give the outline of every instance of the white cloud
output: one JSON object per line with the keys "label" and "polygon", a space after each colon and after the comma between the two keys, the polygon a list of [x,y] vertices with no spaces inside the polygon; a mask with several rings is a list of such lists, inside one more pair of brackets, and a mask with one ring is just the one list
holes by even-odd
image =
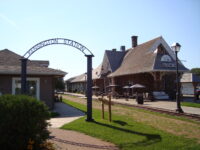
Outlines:
{"label": "white cloud", "polygon": [[1,13],[0,14],[0,19],[1,19],[6,22],[10,25],[16,28],[17,28],[17,24],[12,20],[8,18],[8,17]]}

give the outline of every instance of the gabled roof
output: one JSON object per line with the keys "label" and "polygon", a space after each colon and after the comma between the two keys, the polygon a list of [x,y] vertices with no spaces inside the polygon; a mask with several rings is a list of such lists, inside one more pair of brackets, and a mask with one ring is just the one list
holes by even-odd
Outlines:
{"label": "gabled roof", "polygon": [[[23,57],[7,49],[0,51],[0,74],[13,74],[17,75],[21,74],[21,63],[20,59]],[[27,74],[30,75],[52,75],[65,76],[66,74],[67,73],[63,71],[50,68],[48,68],[49,62],[47,61],[39,61],[33,60],[35,61],[29,60],[28,59],[27,68]]]}
{"label": "gabled roof", "polygon": [[92,70],[92,79],[99,79],[101,77],[101,73],[102,65],[101,63],[98,67]]}
{"label": "gabled roof", "polygon": [[125,51],[108,50],[107,50],[106,49],[103,60],[102,65],[101,73],[102,75],[105,74],[113,72],[121,65],[123,58],[126,53]]}
{"label": "gabled roof", "polygon": [[84,72],[83,74],[73,77],[72,76],[73,79],[69,82],[73,83],[80,82],[86,82],[86,77],[87,79],[86,75],[87,76]]}
{"label": "gabled roof", "polygon": [[[85,73],[81,74],[77,76],[72,77],[66,80],[68,82],[74,83],[81,82],[86,82],[87,80],[87,75],[88,74]],[[92,79],[98,79],[102,76],[100,74],[101,72],[101,68],[102,64],[101,63],[98,67],[92,70]]]}
{"label": "gabled roof", "polygon": [[72,77],[64,81],[67,83],[71,83],[70,82],[75,79],[75,77]]}
{"label": "gabled roof", "polygon": [[[163,47],[161,44],[154,52],[155,54],[155,59],[153,69],[155,71],[175,71],[176,69],[176,61],[174,57],[170,55],[166,49],[164,48]],[[180,63],[178,64],[179,70],[180,71],[185,72],[183,71],[188,71],[188,69],[179,61]],[[163,54],[158,52],[160,47],[162,47],[163,52],[165,53]]]}
{"label": "gabled roof", "polygon": [[[23,57],[7,49],[3,49],[5,50],[0,50],[0,65],[9,66],[17,66],[21,65],[21,61],[19,60]],[[48,67],[49,63],[49,61],[37,60],[28,60],[28,65],[35,66],[41,66]]]}
{"label": "gabled roof", "polygon": [[[176,68],[171,66],[174,66],[175,62],[175,55],[167,44],[162,37],[159,37],[139,45],[134,48],[130,48],[124,57],[120,67],[114,72],[108,76],[110,76],[110,77],[126,75],[141,73],[147,72],[164,71],[176,71]],[[158,48],[161,44],[164,48],[166,56],[167,54],[172,60],[172,62],[161,62],[161,59],[162,55],[158,53]],[[188,71],[187,67],[186,69],[181,63],[179,65],[180,71]]]}
{"label": "gabled roof", "polygon": [[122,61],[125,54],[125,51],[106,51],[107,58],[108,58],[111,69],[112,73],[113,72],[120,66]]}
{"label": "gabled roof", "polygon": [[23,58],[19,55],[7,49],[3,49],[5,50],[1,50],[0,53],[0,65],[9,66],[15,66],[20,65],[20,59]]}

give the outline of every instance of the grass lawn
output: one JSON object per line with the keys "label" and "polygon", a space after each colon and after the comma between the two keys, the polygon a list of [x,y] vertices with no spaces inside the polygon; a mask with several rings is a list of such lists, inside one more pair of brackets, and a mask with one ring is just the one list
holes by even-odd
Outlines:
{"label": "grass lawn", "polygon": [[[93,109],[93,118],[96,120],[93,122],[86,122],[84,117],[63,126],[63,129],[71,130],[75,130],[110,142],[115,144],[121,149],[125,150],[142,149],[140,150],[146,149],[151,150],[149,149],[156,150],[190,150],[188,149],[196,150],[200,150],[200,144],[197,143],[198,140],[193,138],[187,138],[182,135],[177,136],[168,132],[161,130],[154,126],[148,124],[148,122],[141,122],[127,114],[131,112],[127,108],[127,113],[120,113],[120,114],[115,110],[113,110],[112,120],[111,124],[108,120],[101,120],[101,111],[98,109]],[[64,102],[85,112],[86,112],[86,105],[67,100],[64,100]],[[200,127],[198,123],[197,127],[200,131]],[[107,112],[104,116],[108,116]],[[159,121],[162,123],[162,120]],[[119,107],[118,111],[120,111]],[[159,122],[156,123],[159,124]],[[155,115],[157,114],[152,114]]]}
{"label": "grass lawn", "polygon": [[181,106],[195,107],[200,108],[200,103],[186,102],[181,102]]}

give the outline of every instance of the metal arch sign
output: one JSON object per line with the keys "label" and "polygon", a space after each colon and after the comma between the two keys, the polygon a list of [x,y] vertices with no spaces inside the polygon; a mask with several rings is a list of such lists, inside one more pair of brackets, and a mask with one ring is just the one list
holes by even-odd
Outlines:
{"label": "metal arch sign", "polygon": [[25,58],[29,58],[33,53],[37,51],[37,50],[49,45],[57,44],[61,44],[71,46],[79,50],[85,55],[91,55],[93,56],[92,52],[87,48],[83,45],[75,41],[69,39],[59,38],[55,38],[53,39],[49,39],[41,42],[35,45],[25,53],[23,57]]}
{"label": "metal arch sign", "polygon": [[81,51],[87,58],[87,117],[86,121],[93,121],[92,114],[92,57],[94,56],[91,51],[81,44],[75,41],[69,39],[59,38],[53,38],[55,39],[51,39],[43,41],[37,44],[30,49],[24,54],[23,58],[19,59],[21,60],[21,90],[22,94],[27,94],[27,83],[27,61],[30,56],[35,52],[40,49],[46,46],[56,44],[61,44],[71,46]]}

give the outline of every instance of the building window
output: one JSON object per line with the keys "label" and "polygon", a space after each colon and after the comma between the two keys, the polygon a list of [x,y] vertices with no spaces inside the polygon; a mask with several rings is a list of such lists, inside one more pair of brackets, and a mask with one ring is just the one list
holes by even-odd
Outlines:
{"label": "building window", "polygon": [[172,60],[170,56],[168,55],[163,55],[161,58],[161,62],[172,62]]}
{"label": "building window", "polygon": [[[40,85],[39,87],[40,83],[40,79],[38,78],[27,78],[27,94],[30,96],[34,97],[38,99],[40,99]],[[15,95],[21,94],[21,79],[19,78],[13,78],[12,81],[12,94]]]}

